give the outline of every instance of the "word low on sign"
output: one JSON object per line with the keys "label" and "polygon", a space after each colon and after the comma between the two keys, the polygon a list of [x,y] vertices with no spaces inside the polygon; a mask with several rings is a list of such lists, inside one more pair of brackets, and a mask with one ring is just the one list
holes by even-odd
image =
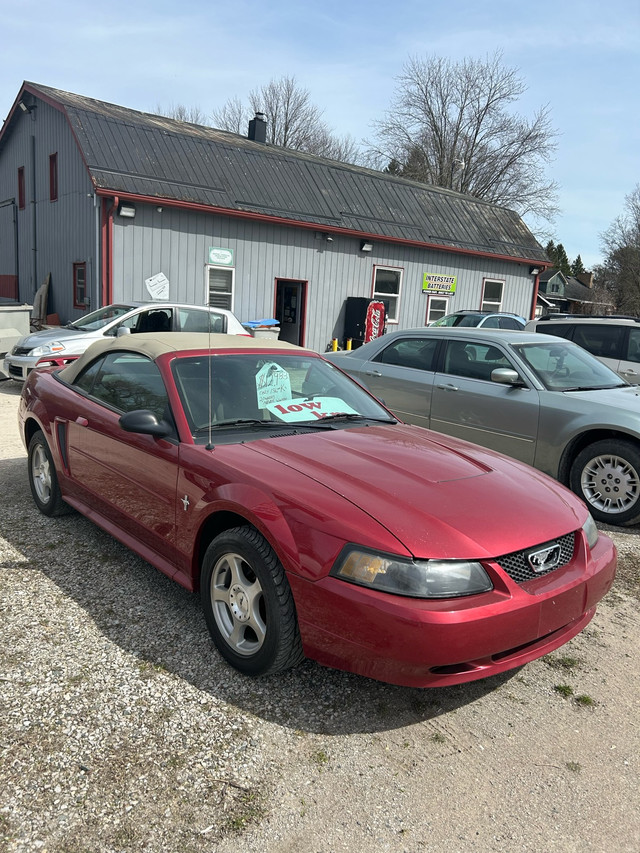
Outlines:
{"label": "word low on sign", "polygon": [[310,399],[295,398],[278,402],[267,406],[268,411],[285,422],[298,422],[310,420],[314,418],[321,419],[330,415],[345,414],[358,414],[355,410],[339,398],[331,397],[319,397]]}

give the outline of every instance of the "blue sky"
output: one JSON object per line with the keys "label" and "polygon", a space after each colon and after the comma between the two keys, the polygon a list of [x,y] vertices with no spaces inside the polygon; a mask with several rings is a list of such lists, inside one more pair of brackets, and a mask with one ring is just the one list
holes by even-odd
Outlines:
{"label": "blue sky", "polygon": [[55,4],[38,0],[0,0],[3,37],[0,89],[0,116],[6,117],[24,79],[146,111],[177,103],[198,107],[207,114],[234,95],[244,99],[250,89],[284,75],[294,76],[324,113],[324,119],[337,134],[349,134],[358,141],[372,137],[372,122],[386,111],[406,59],[434,54],[457,60],[467,57],[482,58],[502,50],[504,64],[518,69],[528,88],[516,109],[528,117],[546,103],[559,136],[557,154],[548,174],[560,184],[560,214],[553,227],[553,238],[563,243],[571,260],[579,253],[587,267],[601,261],[600,235],[623,210],[625,197],[640,180],[640,3],[636,0],[610,0],[606,2],[559,0],[525,4],[504,0],[447,0],[398,0],[392,3],[375,0],[324,0],[316,5],[288,0],[208,0],[134,0],[95,4],[86,0],[60,0]]}

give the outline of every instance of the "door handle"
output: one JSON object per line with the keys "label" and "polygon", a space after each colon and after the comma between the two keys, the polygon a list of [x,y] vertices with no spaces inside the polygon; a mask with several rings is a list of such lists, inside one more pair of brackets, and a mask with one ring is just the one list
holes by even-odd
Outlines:
{"label": "door handle", "polygon": [[383,376],[381,372],[376,370],[371,370],[369,371],[365,371],[365,374],[369,376],[374,376],[379,377]]}
{"label": "door handle", "polygon": [[438,384],[440,385],[436,385],[436,388],[440,390],[451,391],[457,391],[459,390],[458,386],[456,386],[452,384]]}
{"label": "door handle", "polygon": [[88,425],[88,420],[85,418],[80,416],[76,418],[75,423],[80,426],[85,427],[89,426]]}

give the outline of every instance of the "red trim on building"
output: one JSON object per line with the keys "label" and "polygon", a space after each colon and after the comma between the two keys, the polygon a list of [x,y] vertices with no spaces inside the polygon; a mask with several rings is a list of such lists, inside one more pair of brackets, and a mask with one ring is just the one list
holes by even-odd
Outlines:
{"label": "red trim on building", "polygon": [[[205,213],[238,218],[311,230],[380,242],[426,248],[431,250],[480,257],[484,257],[518,263],[535,264],[544,269],[552,264],[544,264],[538,259],[511,256],[425,242],[359,231],[357,230],[304,222],[247,211],[241,211],[203,204],[158,197],[129,193],[119,193],[119,200],[146,203]],[[112,197],[113,191],[96,188],[96,195]]]}

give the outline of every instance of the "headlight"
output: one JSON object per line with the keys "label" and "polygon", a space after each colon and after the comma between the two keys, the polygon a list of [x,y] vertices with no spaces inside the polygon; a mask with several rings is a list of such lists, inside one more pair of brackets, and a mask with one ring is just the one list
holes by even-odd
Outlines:
{"label": "headlight", "polygon": [[41,356],[60,352],[64,350],[65,346],[60,342],[54,341],[35,348],[30,353],[31,356]]}
{"label": "headlight", "polygon": [[412,561],[377,553],[351,549],[341,554],[331,572],[335,577],[384,592],[419,598],[444,598],[465,596],[490,591],[493,587],[490,579],[480,563],[471,561],[437,560]]}
{"label": "headlight", "polygon": [[582,527],[586,537],[589,548],[592,549],[595,545],[599,536],[599,532],[591,515],[590,514]]}

